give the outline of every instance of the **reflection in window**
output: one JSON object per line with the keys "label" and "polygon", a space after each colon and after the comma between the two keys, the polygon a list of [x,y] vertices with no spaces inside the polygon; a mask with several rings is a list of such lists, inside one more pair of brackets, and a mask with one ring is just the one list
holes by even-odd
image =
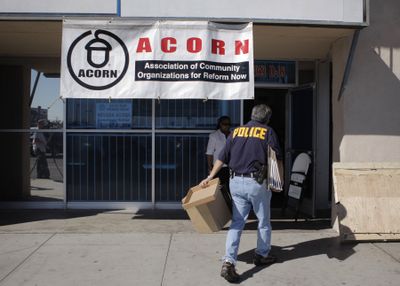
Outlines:
{"label": "reflection in window", "polygon": [[1,185],[0,200],[7,201],[63,201],[64,197],[63,180],[63,147],[62,132],[41,132],[38,130],[30,133],[26,132],[0,133],[0,140],[4,149],[2,156],[2,164],[0,164],[0,177]]}
{"label": "reflection in window", "polygon": [[209,100],[203,103],[203,100],[186,99],[184,100],[162,100],[156,104],[156,128],[187,129],[215,129],[217,120],[220,116],[227,115],[231,117],[232,125],[237,127],[240,123],[240,101],[238,100],[225,101],[219,100]]}
{"label": "reflection in window", "polygon": [[102,134],[96,133],[84,134],[76,133],[67,135],[67,199],[70,201],[151,201],[151,136],[146,134]]}
{"label": "reflection in window", "polygon": [[151,127],[152,104],[151,100],[145,99],[114,99],[110,101],[105,99],[67,99],[67,128],[70,129],[150,129]]}
{"label": "reflection in window", "polygon": [[53,129],[63,129],[63,103],[59,96],[59,91],[60,79],[57,77],[53,77],[48,74],[40,74],[38,78],[36,89],[34,87],[38,73],[34,70],[31,71],[31,91],[30,120],[29,124],[31,128],[36,128],[39,120],[46,120],[46,128]]}
{"label": "reflection in window", "polygon": [[31,193],[31,200],[40,200],[61,201],[64,199],[63,178],[63,134],[60,132],[41,132],[41,125],[39,122],[39,129],[31,133],[30,139],[30,152],[31,156],[30,163]]}
{"label": "reflection in window", "polygon": [[156,201],[180,201],[186,194],[190,187],[198,184],[201,180],[207,176],[207,167],[205,154],[209,136],[209,134],[161,134],[156,136]]}

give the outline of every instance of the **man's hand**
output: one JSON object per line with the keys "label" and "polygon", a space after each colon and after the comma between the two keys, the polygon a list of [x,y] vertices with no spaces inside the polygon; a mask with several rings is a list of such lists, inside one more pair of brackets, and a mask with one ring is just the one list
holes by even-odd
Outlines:
{"label": "man's hand", "polygon": [[210,177],[208,177],[205,179],[201,181],[199,185],[203,188],[207,187],[209,182],[212,178],[213,177],[208,176]]}

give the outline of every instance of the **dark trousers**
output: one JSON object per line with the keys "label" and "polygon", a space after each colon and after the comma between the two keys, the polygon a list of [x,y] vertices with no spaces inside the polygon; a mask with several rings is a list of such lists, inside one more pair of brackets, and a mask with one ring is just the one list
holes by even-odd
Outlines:
{"label": "dark trousers", "polygon": [[48,179],[50,176],[48,165],[45,152],[42,152],[39,150],[36,151],[37,161],[37,178],[43,178]]}
{"label": "dark trousers", "polygon": [[222,193],[227,204],[230,210],[232,211],[232,198],[230,192],[229,186],[229,182],[230,176],[229,167],[222,167],[218,173],[215,175],[220,179],[221,189]]}

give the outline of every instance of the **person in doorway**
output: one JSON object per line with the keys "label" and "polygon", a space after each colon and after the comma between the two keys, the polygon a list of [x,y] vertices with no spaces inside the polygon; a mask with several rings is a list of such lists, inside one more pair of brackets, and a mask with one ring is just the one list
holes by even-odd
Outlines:
{"label": "person in doorway", "polygon": [[[226,143],[226,140],[230,133],[231,122],[230,117],[226,116],[220,116],[217,121],[217,130],[213,132],[209,135],[209,139],[206,152],[208,168],[209,174],[213,168],[214,163],[216,162],[221,151],[224,147]],[[229,177],[230,175],[228,166],[224,163],[222,167],[216,175],[220,179],[220,183],[222,187],[221,189],[225,199],[230,209],[232,205],[231,201],[231,197],[229,189]]]}
{"label": "person in doorway", "polygon": [[282,155],[277,136],[274,130],[267,125],[272,113],[271,109],[267,105],[261,104],[253,107],[250,121],[246,125],[235,128],[228,138],[225,146],[214,165],[210,175],[199,184],[203,187],[207,187],[209,181],[214,177],[224,164],[228,164],[232,172],[232,176],[230,180],[230,189],[232,197],[233,210],[232,215],[232,221],[227,235],[226,244],[226,250],[221,271],[221,276],[231,283],[240,281],[240,275],[236,272],[235,267],[237,259],[239,244],[242,231],[249,213],[252,208],[258,219],[257,246],[254,254],[253,261],[255,265],[259,266],[273,263],[276,261],[276,257],[270,254],[271,242],[270,205],[271,195],[271,190],[267,189],[266,180],[259,180],[260,168],[267,165],[268,145],[277,153],[278,160],[282,160]]}
{"label": "person in doorway", "polygon": [[[35,132],[33,136],[33,140],[32,142],[34,154],[35,154],[37,158],[36,165],[37,174],[37,178],[49,179],[50,175],[47,161],[46,156],[47,141],[45,136],[43,132]],[[46,120],[45,119],[42,119],[38,120],[37,126],[39,130],[44,128],[46,124]]]}

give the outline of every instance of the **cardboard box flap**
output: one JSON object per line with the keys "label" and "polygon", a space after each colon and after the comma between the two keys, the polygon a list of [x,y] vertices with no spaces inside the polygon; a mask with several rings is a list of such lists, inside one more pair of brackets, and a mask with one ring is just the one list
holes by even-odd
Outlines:
{"label": "cardboard box flap", "polygon": [[203,204],[206,204],[216,199],[216,192],[218,191],[219,183],[219,179],[217,178],[210,181],[208,186],[205,188],[199,187],[201,186],[196,186],[190,189],[187,195],[182,199],[182,203],[183,207],[185,210],[189,208]]}

